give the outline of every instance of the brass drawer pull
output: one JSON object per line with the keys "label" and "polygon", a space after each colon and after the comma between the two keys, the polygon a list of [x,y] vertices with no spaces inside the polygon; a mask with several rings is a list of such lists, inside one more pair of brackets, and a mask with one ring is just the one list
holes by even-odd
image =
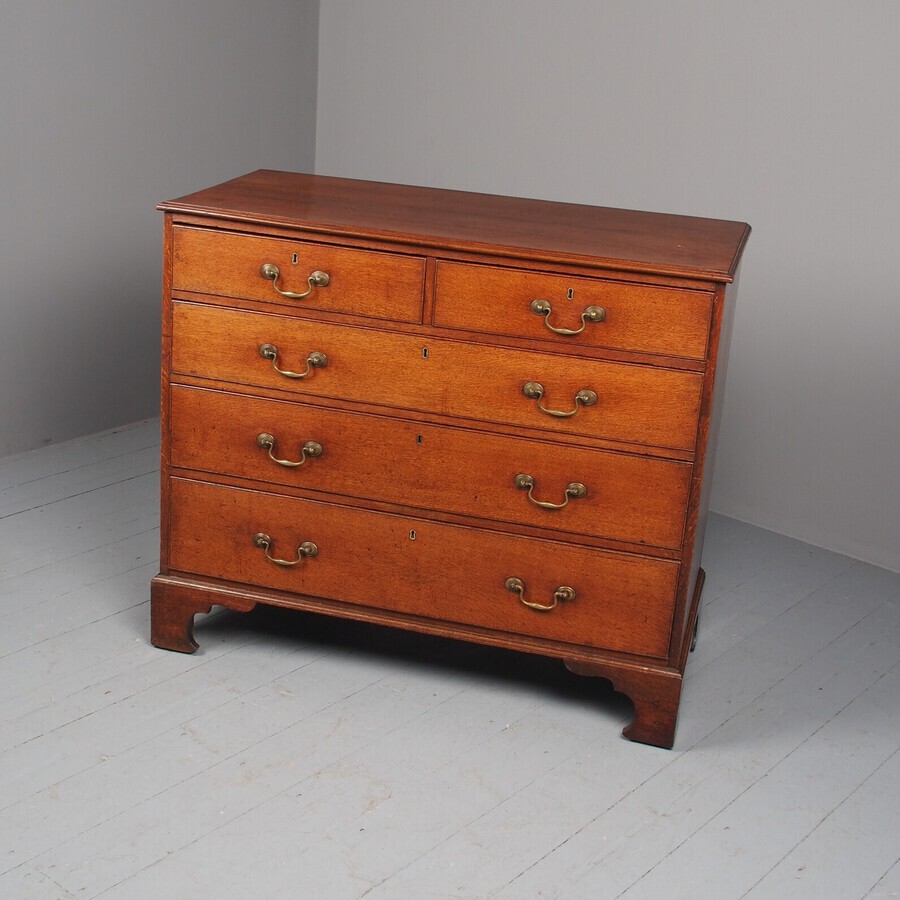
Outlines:
{"label": "brass drawer pull", "polygon": [[274,436],[268,433],[260,433],[256,439],[257,445],[262,448],[268,450],[268,456],[274,462],[285,467],[298,467],[303,465],[308,457],[316,458],[321,456],[323,452],[323,446],[319,443],[315,441],[308,441],[301,447],[301,458],[296,461],[276,458],[273,453],[275,442]]}
{"label": "brass drawer pull", "polygon": [[273,557],[270,555],[269,550],[273,543],[272,539],[265,533],[258,533],[253,536],[252,541],[255,546],[264,550],[265,556],[268,560],[277,565],[285,567],[291,567],[308,558],[315,557],[318,553],[318,548],[316,544],[310,541],[305,541],[298,546],[297,551],[297,558],[293,560],[286,560]]}
{"label": "brass drawer pull", "polygon": [[533,477],[527,474],[518,474],[514,481],[516,488],[528,491],[528,499],[536,506],[546,509],[561,509],[567,506],[570,499],[577,499],[585,497],[588,491],[584,484],[575,482],[568,484],[565,490],[565,500],[559,504],[536,500],[533,495],[533,490],[535,486],[535,481]]}
{"label": "brass drawer pull", "polygon": [[521,578],[515,577],[508,577],[505,582],[505,586],[508,591],[518,594],[521,603],[532,609],[540,611],[551,611],[561,602],[567,602],[575,599],[576,593],[572,587],[563,585],[558,587],[553,594],[552,604],[542,604],[524,599],[525,585]]}
{"label": "brass drawer pull", "polygon": [[280,276],[280,271],[278,266],[272,263],[264,263],[260,270],[260,274],[264,278],[272,281],[273,289],[280,295],[289,299],[302,299],[310,295],[315,287],[323,287],[328,285],[331,277],[326,272],[319,270],[313,271],[308,277],[308,289],[302,293],[298,293],[282,290],[277,285],[277,281]]}
{"label": "brass drawer pull", "polygon": [[588,322],[597,323],[604,321],[606,317],[606,312],[604,308],[597,306],[587,306],[581,316],[581,327],[575,330],[555,327],[550,324],[549,318],[552,308],[549,300],[535,299],[531,304],[531,311],[544,318],[544,324],[553,333],[564,336],[575,336],[581,334],[585,329]]}
{"label": "brass drawer pull", "polygon": [[593,390],[585,389],[579,391],[574,395],[575,407],[570,411],[562,411],[550,409],[543,406],[541,402],[544,392],[543,386],[537,382],[528,382],[523,387],[523,392],[526,397],[536,400],[538,408],[546,414],[554,417],[565,418],[574,416],[582,405],[586,407],[595,405],[598,399],[597,395]]}
{"label": "brass drawer pull", "polygon": [[281,369],[277,366],[278,350],[273,344],[265,343],[259,347],[260,356],[272,362],[272,368],[284,377],[295,379],[301,379],[305,378],[316,368],[324,368],[327,364],[327,358],[325,354],[317,351],[311,352],[307,358],[307,366],[305,372],[297,373],[287,370]]}

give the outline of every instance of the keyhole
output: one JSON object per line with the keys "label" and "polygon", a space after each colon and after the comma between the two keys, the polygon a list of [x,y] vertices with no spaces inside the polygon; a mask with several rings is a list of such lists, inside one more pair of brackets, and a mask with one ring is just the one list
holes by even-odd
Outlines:
{"label": "keyhole", "polygon": [[293,253],[292,256],[291,261],[293,265],[297,265],[298,263],[298,253]]}
{"label": "keyhole", "polygon": [[422,355],[423,359],[428,359],[429,351],[427,347],[422,349]]}
{"label": "keyhole", "polygon": [[423,443],[423,435],[419,434],[418,433],[416,441],[417,440],[417,445],[422,445]]}
{"label": "keyhole", "polygon": [[412,541],[416,540],[416,531],[414,530],[410,530],[409,535],[409,539]]}
{"label": "keyhole", "polygon": [[574,290],[573,288],[569,288],[567,292],[567,299],[569,300],[573,300],[574,298]]}

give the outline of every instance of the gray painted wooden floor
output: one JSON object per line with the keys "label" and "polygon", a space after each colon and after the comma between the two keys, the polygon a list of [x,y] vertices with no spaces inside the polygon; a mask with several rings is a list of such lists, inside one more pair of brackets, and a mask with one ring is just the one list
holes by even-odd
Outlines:
{"label": "gray painted wooden floor", "polygon": [[283,611],[215,612],[197,623],[201,651],[192,657],[158,650],[148,644],[148,581],[157,570],[157,426],[153,421],[0,461],[0,897],[7,898],[443,898],[716,898],[855,898],[900,896],[900,575],[724,518],[712,517],[704,563],[708,574],[700,639],[689,665],[674,751],[631,744],[619,736],[631,705],[602,682],[576,678],[552,661]]}

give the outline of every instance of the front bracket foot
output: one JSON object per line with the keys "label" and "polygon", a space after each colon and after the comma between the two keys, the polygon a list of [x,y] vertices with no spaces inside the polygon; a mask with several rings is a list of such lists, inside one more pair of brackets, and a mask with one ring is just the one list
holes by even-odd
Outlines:
{"label": "front bracket foot", "polygon": [[208,592],[190,585],[178,584],[159,576],[151,581],[151,643],[157,647],[183,653],[194,653],[199,646],[194,637],[194,615],[209,613],[214,604],[221,604],[242,612],[250,611],[257,604],[253,601],[234,598],[232,602],[224,603],[222,599],[215,598]]}
{"label": "front bracket foot", "polygon": [[632,700],[635,710],[634,719],[623,731],[623,736],[632,741],[670,749],[674,743],[681,689],[682,677],[676,672],[620,668],[572,660],[564,660],[566,667],[575,674],[593,677],[602,677],[610,681],[616,691],[625,694]]}

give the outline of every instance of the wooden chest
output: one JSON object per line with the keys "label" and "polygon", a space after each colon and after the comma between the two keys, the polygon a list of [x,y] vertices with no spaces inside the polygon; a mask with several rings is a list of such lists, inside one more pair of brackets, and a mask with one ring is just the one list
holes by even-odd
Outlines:
{"label": "wooden chest", "polygon": [[258,603],[296,608],[558,657],[574,672],[607,678],[635,703],[635,719],[624,732],[631,739],[668,747],[673,744],[683,673],[697,622],[703,573],[699,566],[738,264],[749,230],[745,224],[266,171],[260,171],[160,206],[165,213],[161,572],[152,582],[152,641],[157,647],[193,652],[193,616],[217,604],[246,612]]}

